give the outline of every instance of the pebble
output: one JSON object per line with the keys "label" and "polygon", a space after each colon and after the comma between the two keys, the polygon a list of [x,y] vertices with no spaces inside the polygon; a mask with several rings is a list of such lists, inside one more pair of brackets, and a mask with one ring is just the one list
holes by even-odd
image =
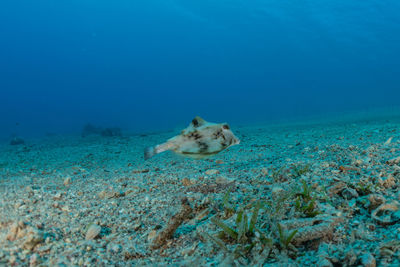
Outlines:
{"label": "pebble", "polygon": [[271,190],[272,196],[275,197],[279,196],[279,194],[281,194],[284,190],[282,187],[278,186],[273,186]]}
{"label": "pebble", "polygon": [[317,263],[317,266],[320,267],[333,267],[333,264],[327,259],[323,257],[320,257],[320,258]]}
{"label": "pebble", "polygon": [[396,183],[395,179],[393,175],[389,175],[388,177],[381,179],[381,178],[378,180],[379,184],[385,188],[391,188],[395,186],[396,184]]}
{"label": "pebble", "polygon": [[71,181],[71,176],[70,178],[69,176],[64,179],[64,184],[65,186],[70,185],[72,180]]}
{"label": "pebble", "polygon": [[107,250],[112,253],[118,253],[122,251],[122,246],[118,244],[110,244],[107,246]]}
{"label": "pebble", "polygon": [[262,168],[261,171],[261,172],[264,176],[268,176],[269,174],[268,170],[266,168]]}
{"label": "pebble", "polygon": [[60,200],[62,197],[62,193],[61,192],[57,192],[54,196],[53,199],[56,200]]}
{"label": "pebble", "polygon": [[228,177],[221,176],[219,176],[215,178],[215,182],[218,184],[227,184],[231,182],[230,179],[226,178]]}
{"label": "pebble", "polygon": [[376,208],[382,204],[386,201],[384,196],[377,194],[371,194],[368,196],[369,204],[369,210],[372,210]]}
{"label": "pebble", "polygon": [[41,231],[30,227],[26,235],[25,239],[23,243],[23,248],[29,250],[33,250],[37,244],[44,242],[44,233]]}
{"label": "pebble", "polygon": [[9,261],[10,265],[14,265],[16,263],[17,259],[15,255],[11,255],[13,256],[10,256]]}
{"label": "pebble", "polygon": [[156,236],[157,235],[157,231],[155,230],[151,230],[153,231],[150,231],[148,235],[148,239],[149,241],[153,240]]}
{"label": "pebble", "polygon": [[34,266],[39,264],[41,261],[39,255],[37,253],[33,253],[29,258],[29,260],[30,266]]}
{"label": "pebble", "polygon": [[210,169],[206,171],[205,174],[208,175],[215,175],[220,173],[219,170],[214,169]]}
{"label": "pebble", "polygon": [[86,233],[85,238],[86,240],[90,240],[94,239],[99,236],[99,235],[101,231],[101,227],[99,225],[95,224],[91,224]]}
{"label": "pebble", "polygon": [[376,261],[374,257],[371,253],[366,253],[361,256],[361,262],[362,266],[367,267],[376,267]]}
{"label": "pebble", "polygon": [[351,188],[347,188],[343,189],[341,193],[344,198],[348,200],[355,198],[357,198],[359,196],[356,190]]}
{"label": "pebble", "polygon": [[188,186],[192,185],[191,181],[186,177],[181,180],[183,181],[181,181],[183,186]]}
{"label": "pebble", "polygon": [[16,238],[16,236],[18,232],[19,228],[17,223],[13,223],[15,224],[12,224],[10,228],[7,236],[6,239],[10,241],[14,241]]}
{"label": "pebble", "polygon": [[400,163],[400,156],[399,156],[395,158],[393,158],[387,161],[387,164],[390,165],[396,165]]}

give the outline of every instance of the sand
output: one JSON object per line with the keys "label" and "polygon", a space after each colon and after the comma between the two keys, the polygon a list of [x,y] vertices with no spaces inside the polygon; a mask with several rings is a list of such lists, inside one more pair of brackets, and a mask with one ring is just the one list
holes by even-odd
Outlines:
{"label": "sand", "polygon": [[[358,266],[398,266],[400,262],[400,195],[399,189],[400,169],[400,136],[399,117],[323,122],[312,122],[232,127],[235,134],[241,139],[241,143],[207,160],[190,160],[168,152],[144,162],[143,149],[147,146],[158,144],[172,136],[172,132],[147,135],[126,135],[122,137],[80,136],[56,136],[35,140],[26,140],[25,145],[12,146],[4,142],[0,144],[0,266],[122,266],[127,265],[216,266],[220,265],[297,266]],[[256,207],[260,208],[254,220],[250,220]],[[244,223],[244,213],[249,219]]]}

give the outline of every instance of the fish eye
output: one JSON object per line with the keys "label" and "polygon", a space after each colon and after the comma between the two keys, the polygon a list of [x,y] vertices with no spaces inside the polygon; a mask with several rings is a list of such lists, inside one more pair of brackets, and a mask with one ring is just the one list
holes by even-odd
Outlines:
{"label": "fish eye", "polygon": [[230,129],[229,125],[225,124],[222,126],[223,129],[228,130]]}

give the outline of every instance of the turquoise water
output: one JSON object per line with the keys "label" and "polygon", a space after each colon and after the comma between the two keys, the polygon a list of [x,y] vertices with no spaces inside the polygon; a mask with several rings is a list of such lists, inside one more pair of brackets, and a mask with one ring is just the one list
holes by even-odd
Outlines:
{"label": "turquoise water", "polygon": [[196,114],[212,121],[228,121],[232,123],[248,123],[347,111],[394,107],[398,106],[400,77],[400,3],[394,0],[382,1],[353,1],[335,0],[313,1],[181,1],[177,0],[121,1],[72,0],[68,1],[25,1],[3,0],[0,4],[0,114],[1,135],[6,137],[13,133],[23,136],[40,135],[47,133],[79,133],[84,124],[89,123],[106,127],[115,126],[134,131],[149,131],[174,128],[178,125],[186,125]]}

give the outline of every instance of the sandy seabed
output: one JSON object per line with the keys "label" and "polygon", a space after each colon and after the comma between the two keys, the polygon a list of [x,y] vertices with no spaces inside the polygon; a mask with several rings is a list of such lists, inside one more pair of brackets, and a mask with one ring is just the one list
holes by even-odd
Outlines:
{"label": "sandy seabed", "polygon": [[12,146],[8,143],[0,143],[0,266],[166,266],[243,266],[400,266],[400,116],[376,118],[350,119],[339,121],[293,123],[233,127],[234,133],[241,139],[241,143],[207,160],[191,160],[169,153],[158,155],[145,162],[143,158],[143,148],[163,142],[177,133],[172,132],[111,138],[96,136],[58,136],[35,140],[26,140],[26,145]]}

